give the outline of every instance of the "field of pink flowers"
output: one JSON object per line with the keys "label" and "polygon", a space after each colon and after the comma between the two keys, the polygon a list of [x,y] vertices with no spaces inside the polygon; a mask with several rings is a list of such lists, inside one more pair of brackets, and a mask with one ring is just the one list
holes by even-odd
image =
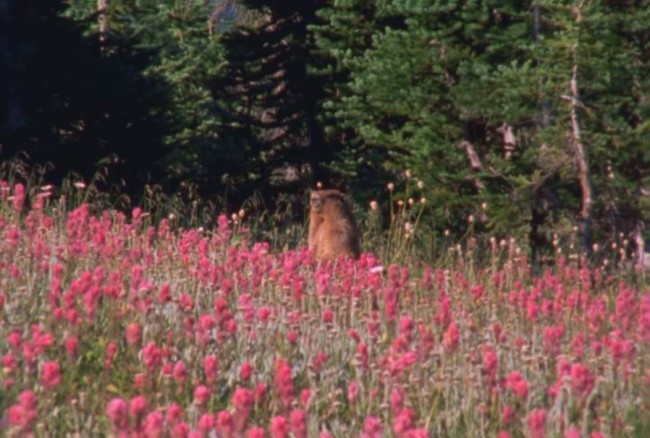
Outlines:
{"label": "field of pink flowers", "polygon": [[87,435],[199,437],[410,437],[443,436],[556,437],[650,436],[650,287],[596,270],[581,269],[565,261],[537,276],[531,276],[526,259],[517,255],[512,242],[494,248],[494,263],[479,269],[470,257],[457,253],[446,265],[388,266],[382,271],[373,268],[381,263],[368,253],[359,260],[317,265],[305,248],[272,254],[267,243],[248,241],[245,228],[233,228],[225,216],[216,217],[213,229],[176,230],[168,220],[150,227],[146,212],[137,209],[127,216],[111,210],[93,214],[86,203],[69,212],[45,190],[27,201],[22,186],[0,188],[0,435]]}

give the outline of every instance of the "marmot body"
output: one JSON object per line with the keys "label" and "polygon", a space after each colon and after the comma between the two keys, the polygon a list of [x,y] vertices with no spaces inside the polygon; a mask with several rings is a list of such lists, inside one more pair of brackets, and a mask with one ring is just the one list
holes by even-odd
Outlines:
{"label": "marmot body", "polygon": [[351,209],[342,193],[337,190],[319,190],[311,192],[310,209],[310,220],[308,244],[317,259],[322,260],[333,260],[341,256],[346,256],[358,259],[361,251],[360,246],[360,234]]}

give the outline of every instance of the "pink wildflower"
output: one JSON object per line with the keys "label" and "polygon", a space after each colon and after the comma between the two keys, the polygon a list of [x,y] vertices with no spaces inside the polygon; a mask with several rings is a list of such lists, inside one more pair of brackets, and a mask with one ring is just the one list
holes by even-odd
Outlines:
{"label": "pink wildflower", "polygon": [[208,413],[204,413],[199,419],[197,423],[197,428],[206,435],[215,428],[216,424],[215,415]]}
{"label": "pink wildflower", "polygon": [[446,350],[452,352],[456,350],[459,344],[459,339],[460,337],[457,325],[455,322],[451,322],[447,328],[443,336],[443,345],[445,346]]}
{"label": "pink wildflower", "polygon": [[18,183],[14,185],[13,204],[13,208],[16,213],[22,211],[25,198],[25,187],[22,183]]}
{"label": "pink wildflower", "polygon": [[79,342],[77,338],[73,336],[70,336],[65,339],[64,344],[65,350],[69,357],[74,358],[77,354],[77,353]]}
{"label": "pink wildflower", "polygon": [[139,346],[142,338],[142,330],[141,326],[137,323],[129,323],[126,328],[126,340],[128,345],[135,346]]}
{"label": "pink wildflower", "polygon": [[261,404],[264,400],[266,396],[268,388],[267,388],[266,384],[259,382],[256,386],[254,390],[255,400],[255,404],[257,405]]}
{"label": "pink wildflower", "polygon": [[322,366],[327,360],[327,354],[323,352],[317,352],[312,360],[312,364],[311,366],[312,370],[316,373],[320,372]]}
{"label": "pink wildflower", "polygon": [[42,364],[41,375],[41,379],[43,386],[47,389],[52,389],[60,384],[61,380],[60,368],[58,362],[54,361],[49,361]]}
{"label": "pink wildflower", "polygon": [[269,430],[272,438],[284,438],[288,437],[289,431],[289,426],[286,418],[282,416],[275,416],[271,418]]}
{"label": "pink wildflower", "polygon": [[147,379],[147,377],[145,373],[137,373],[134,377],[133,384],[136,390],[142,390],[144,387],[146,383]]}
{"label": "pink wildflower", "polygon": [[16,331],[12,331],[7,337],[7,341],[10,346],[14,348],[20,348],[20,347],[22,343],[22,338],[20,333]]}
{"label": "pink wildflower", "polygon": [[7,411],[7,420],[9,425],[18,427],[23,432],[28,432],[32,431],[35,422],[37,418],[37,412],[36,405],[37,407],[36,397],[32,391],[26,390],[19,394],[18,400],[18,404],[11,406]]}
{"label": "pink wildflower", "polygon": [[361,435],[362,438],[381,438],[382,434],[382,429],[380,419],[374,416],[368,416],[364,421],[363,431]]}
{"label": "pink wildflower", "polygon": [[428,431],[424,428],[416,428],[418,429],[413,429],[409,430],[406,434],[407,438],[426,438],[430,437]]}
{"label": "pink wildflower", "polygon": [[582,364],[572,364],[570,372],[571,380],[571,384],[574,391],[579,395],[583,397],[587,396],[592,390],[594,386],[595,380],[594,376],[590,371],[588,367]]}
{"label": "pink wildflower", "polygon": [[301,404],[304,408],[308,408],[309,402],[311,398],[311,391],[307,388],[304,389],[300,391],[300,400]]}
{"label": "pink wildflower", "polygon": [[204,374],[208,383],[213,383],[217,380],[218,366],[218,362],[217,358],[213,355],[209,355],[204,358],[203,362],[203,366]]}
{"label": "pink wildflower", "polygon": [[333,312],[331,310],[327,309],[325,310],[324,311],[322,316],[324,324],[331,324],[333,320],[334,316]]}
{"label": "pink wildflower", "polygon": [[521,399],[523,400],[527,399],[528,393],[528,383],[521,374],[521,373],[517,371],[512,371],[509,375],[506,381],[506,386],[513,392]]}
{"label": "pink wildflower", "polygon": [[147,437],[155,438],[163,436],[164,428],[164,418],[163,414],[159,411],[153,411],[148,414],[143,420],[142,427],[144,432]]}
{"label": "pink wildflower", "polygon": [[25,408],[32,410],[36,409],[37,404],[37,400],[36,396],[33,392],[29,390],[25,390],[20,393],[18,397],[19,404]]}
{"label": "pink wildflower", "polygon": [[106,414],[109,418],[113,427],[120,431],[125,430],[128,425],[128,406],[127,402],[120,398],[113,398],[108,404],[106,410]]}
{"label": "pink wildflower", "polygon": [[304,411],[299,409],[296,409],[291,411],[289,415],[291,432],[295,438],[307,438],[307,417]]}
{"label": "pink wildflower", "polygon": [[390,392],[390,403],[392,412],[396,415],[402,409],[404,400],[404,395],[403,390],[401,386],[397,386]]}
{"label": "pink wildflower", "polygon": [[291,376],[291,369],[288,363],[282,358],[277,358],[275,368],[274,385],[276,390],[279,394],[283,405],[288,408],[294,395],[294,388]]}
{"label": "pink wildflower", "polygon": [[399,436],[407,432],[412,428],[414,423],[415,413],[411,408],[405,408],[400,411],[398,415],[394,417],[393,424],[393,431]]}
{"label": "pink wildflower", "polygon": [[248,381],[250,378],[252,374],[253,370],[253,366],[248,362],[244,362],[241,366],[239,372],[240,379],[244,381]]}
{"label": "pink wildflower", "polygon": [[413,331],[414,327],[414,323],[412,318],[408,316],[403,316],[400,320],[400,334],[405,335],[409,334]]}
{"label": "pink wildflower", "polygon": [[254,405],[255,400],[255,396],[253,391],[247,388],[237,387],[234,392],[232,399],[234,410],[235,429],[239,433],[243,430],[250,412]]}
{"label": "pink wildflower", "polygon": [[145,397],[140,395],[141,396],[136,396],[132,398],[129,404],[129,412],[131,416],[134,420],[136,424],[140,423],[140,422],[145,415],[148,407],[147,401]]}
{"label": "pink wildflower", "polygon": [[545,428],[547,412],[546,409],[540,408],[532,411],[529,415],[529,419],[528,419],[530,434],[531,438],[545,438]]}
{"label": "pink wildflower", "polygon": [[227,410],[222,410],[217,413],[216,424],[217,431],[220,437],[229,437],[233,436],[234,430],[234,423],[232,415]]}
{"label": "pink wildflower", "polygon": [[262,306],[258,308],[257,313],[258,319],[263,323],[267,323],[271,314],[271,309],[266,306]]}
{"label": "pink wildflower", "polygon": [[167,407],[166,414],[166,419],[167,423],[171,424],[175,424],[181,421],[183,416],[183,410],[178,404],[172,403]]}
{"label": "pink wildflower", "polygon": [[559,350],[562,339],[564,335],[565,331],[564,327],[560,325],[561,326],[549,326],[544,329],[544,339],[543,343],[546,350],[554,354],[556,354]]}
{"label": "pink wildflower", "polygon": [[299,338],[299,333],[295,330],[289,330],[287,333],[286,337],[288,342],[291,344],[296,344]]}
{"label": "pink wildflower", "polygon": [[579,430],[574,427],[567,429],[564,434],[564,438],[581,438],[582,436]]}
{"label": "pink wildflower", "polygon": [[150,342],[142,349],[142,353],[143,361],[148,370],[152,371],[159,367],[162,361],[162,354],[159,348],[156,347],[155,343]]}
{"label": "pink wildflower", "polygon": [[515,410],[511,407],[507,405],[502,408],[501,415],[501,421],[506,425],[510,424],[514,418],[515,414]]}
{"label": "pink wildflower", "polygon": [[214,320],[212,316],[208,314],[204,314],[200,316],[199,321],[199,326],[202,330],[207,331],[212,330],[215,326],[216,325]]}
{"label": "pink wildflower", "polygon": [[173,368],[172,375],[177,384],[182,385],[185,381],[187,378],[187,370],[185,364],[181,361],[179,361],[174,364]]}
{"label": "pink wildflower", "polygon": [[189,438],[190,428],[188,424],[184,422],[179,422],[171,427],[171,434],[170,434],[172,438]]}
{"label": "pink wildflower", "polygon": [[197,385],[194,390],[194,403],[198,405],[206,405],[210,397],[210,391],[207,386],[201,385]]}
{"label": "pink wildflower", "polygon": [[7,374],[9,374],[16,368],[17,364],[17,362],[15,357],[12,353],[8,353],[3,356],[2,361],[2,367]]}
{"label": "pink wildflower", "polygon": [[498,359],[497,355],[492,347],[486,344],[483,348],[483,362],[484,370],[486,378],[491,385],[494,385],[496,382],[496,378],[498,370]]}
{"label": "pink wildflower", "polygon": [[483,296],[485,288],[483,284],[477,284],[479,285],[474,285],[470,290],[470,292],[474,300],[478,300]]}
{"label": "pink wildflower", "polygon": [[265,432],[263,428],[259,427],[252,427],[246,430],[246,438],[265,438]]}

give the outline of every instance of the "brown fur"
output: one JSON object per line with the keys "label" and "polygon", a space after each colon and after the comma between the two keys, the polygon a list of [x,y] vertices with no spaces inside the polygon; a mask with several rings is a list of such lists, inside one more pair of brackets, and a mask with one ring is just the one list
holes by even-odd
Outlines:
{"label": "brown fur", "polygon": [[308,244],[317,259],[322,260],[333,260],[341,256],[347,256],[358,260],[360,253],[360,234],[351,210],[342,193],[337,190],[318,190],[311,193],[310,212],[310,220]]}

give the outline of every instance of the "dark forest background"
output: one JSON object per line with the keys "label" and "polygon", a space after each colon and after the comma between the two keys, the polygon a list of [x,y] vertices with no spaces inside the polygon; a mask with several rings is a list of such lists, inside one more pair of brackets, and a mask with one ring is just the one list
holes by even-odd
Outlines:
{"label": "dark forest background", "polygon": [[151,184],[173,194],[182,184],[194,184],[203,198],[219,198],[232,210],[253,196],[264,200],[266,209],[287,195],[298,201],[317,182],[346,189],[359,205],[388,198],[387,182],[397,185],[392,198],[426,197],[427,213],[423,216],[433,232],[463,236],[467,231],[496,237],[523,236],[533,249],[549,247],[556,236],[577,233],[585,251],[591,251],[593,241],[610,246],[626,240],[643,243],[650,217],[650,1],[389,0],[279,1],[259,0],[0,0],[0,158],[5,162],[17,156],[33,164],[51,163],[45,180],[56,182],[72,171],[89,181],[99,173],[108,189],[135,196]]}

